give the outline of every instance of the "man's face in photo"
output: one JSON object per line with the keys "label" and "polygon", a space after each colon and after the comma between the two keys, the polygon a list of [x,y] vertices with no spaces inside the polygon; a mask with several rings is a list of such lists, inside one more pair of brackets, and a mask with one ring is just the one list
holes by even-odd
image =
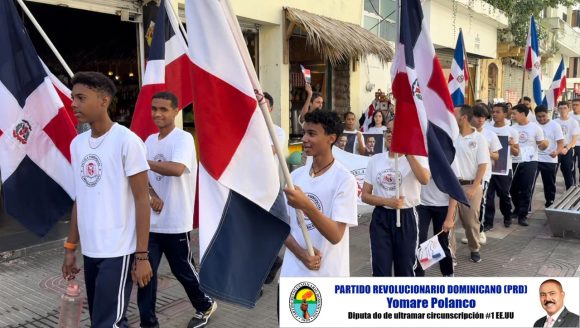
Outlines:
{"label": "man's face in photo", "polygon": [[542,306],[547,313],[551,316],[558,312],[562,308],[564,304],[564,299],[565,293],[557,283],[551,282],[544,282],[540,287],[540,301]]}

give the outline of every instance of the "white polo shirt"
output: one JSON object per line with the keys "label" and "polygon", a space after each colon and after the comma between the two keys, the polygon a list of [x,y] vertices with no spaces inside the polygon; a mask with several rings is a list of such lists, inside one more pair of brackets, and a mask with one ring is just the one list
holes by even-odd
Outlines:
{"label": "white polo shirt", "polygon": [[140,138],[128,129],[118,124],[114,123],[108,132],[98,138],[91,138],[91,129],[75,137],[70,146],[75,188],[78,226],[83,255],[95,258],[112,258],[126,255],[136,252],[136,215],[134,199],[129,182],[129,177],[149,169],[146,157],[146,149]]}
{"label": "white polo shirt", "polygon": [[[488,143],[490,153],[493,152],[497,152],[503,148],[497,135],[492,131],[485,127],[479,131],[485,138]],[[486,171],[483,180],[485,182],[489,182],[492,176],[492,172],[491,157],[490,159],[490,164],[486,166]]]}
{"label": "white polo shirt", "polygon": [[490,160],[489,147],[486,139],[482,134],[473,129],[473,132],[465,136],[459,135],[454,144],[456,152],[455,162],[459,180],[473,180],[476,178],[479,165],[484,164],[490,165]]}
{"label": "white polo shirt", "polygon": [[559,124],[552,120],[551,120],[544,124],[539,124],[544,134],[545,139],[547,139],[550,145],[544,150],[538,150],[538,161],[546,163],[558,163],[558,156],[554,157],[551,157],[550,154],[557,149],[557,141],[564,139],[562,128]]}
{"label": "white polo shirt", "polygon": [[[580,132],[580,114],[574,114],[574,117],[579,125],[579,134]],[[576,146],[580,146],[580,137],[577,139]]]}
{"label": "white polo shirt", "polygon": [[570,117],[566,120],[563,120],[560,118],[553,120],[561,126],[564,138],[564,146],[568,145],[572,139],[574,135],[578,135],[580,132],[580,128],[578,123],[574,118]]}
{"label": "white polo shirt", "polygon": [[538,161],[538,148],[537,143],[545,140],[542,128],[538,124],[530,121],[527,125],[520,125],[516,123],[511,126],[518,132],[519,138],[520,152],[518,156],[512,156],[513,163],[528,162],[534,161]]}
{"label": "white polo shirt", "polygon": [[178,128],[174,128],[167,136],[159,140],[159,133],[149,136],[145,143],[148,151],[147,159],[152,161],[165,162],[173,162],[183,164],[186,168],[181,176],[165,176],[150,170],[148,174],[150,184],[164,203],[162,210],[158,213],[151,211],[151,218],[150,231],[158,233],[183,233],[193,230],[193,221],[197,167],[194,139],[191,134]]}

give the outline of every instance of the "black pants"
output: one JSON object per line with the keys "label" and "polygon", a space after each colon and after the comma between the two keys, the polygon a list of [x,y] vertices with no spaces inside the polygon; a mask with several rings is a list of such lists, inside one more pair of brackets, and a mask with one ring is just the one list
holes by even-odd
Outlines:
{"label": "black pants", "polygon": [[157,286],[157,271],[163,254],[165,254],[170,267],[173,274],[184,288],[189,299],[196,311],[205,311],[211,307],[211,299],[200,290],[199,285],[198,275],[195,269],[193,255],[190,245],[190,233],[168,234],[151,232],[149,239],[149,257],[153,272],[153,276],[149,284],[142,288],[138,288],[138,304],[140,315],[141,327],[155,326],[158,322],[155,313],[155,309]]}
{"label": "black pants", "polygon": [[535,179],[541,174],[542,181],[544,189],[545,207],[548,207],[554,202],[556,193],[556,183],[557,163],[538,162],[538,168]]}
{"label": "black pants", "polygon": [[486,181],[483,182],[482,200],[480,206],[479,218],[480,226],[480,232],[483,232],[484,228],[484,221],[486,210],[487,196],[486,198],[487,191],[489,187],[490,182]]}
{"label": "black pants", "polygon": [[[580,176],[580,146],[575,146],[574,150],[575,152],[575,157],[577,162],[577,166],[578,170],[577,170],[579,178]],[[580,183],[580,177],[579,179],[579,185]]]}
{"label": "black pants", "polygon": [[486,226],[493,227],[495,215],[495,195],[497,194],[499,201],[499,205],[500,211],[504,218],[504,220],[510,218],[512,205],[511,204],[510,188],[512,184],[512,172],[511,169],[507,176],[499,175],[492,175],[485,198],[486,198],[485,206],[484,225]]}
{"label": "black pants", "polygon": [[514,175],[511,187],[510,192],[514,206],[514,211],[517,215],[519,219],[527,218],[528,213],[531,209],[531,199],[535,176],[536,174],[538,163],[537,161],[530,162],[514,163],[513,168]]}
{"label": "black pants", "polygon": [[[447,214],[448,208],[447,206],[425,206],[421,205],[417,207],[417,211],[419,218],[419,244],[427,241],[429,225],[433,222],[433,235],[437,234],[441,231]],[[443,276],[449,276],[454,274],[452,257],[449,248],[449,236],[446,232],[438,235],[438,240],[445,254],[445,258],[439,261],[440,271]],[[419,264],[415,270],[416,276],[425,276],[425,272]]]}
{"label": "black pants", "polygon": [[400,209],[400,227],[396,227],[396,211],[382,207],[375,207],[372,214],[372,218],[369,230],[370,235],[373,276],[393,276],[393,265],[394,267],[394,276],[414,276],[414,270],[416,266],[416,251],[418,247],[418,220],[414,208]]}
{"label": "black pants", "polygon": [[84,256],[84,270],[87,299],[92,328],[128,327],[126,313],[132,287],[131,271],[133,259],[133,255],[126,255],[121,257],[109,258],[93,258]]}
{"label": "black pants", "polygon": [[566,189],[567,190],[575,184],[575,178],[574,155],[574,150],[570,149],[566,155],[559,155],[558,158],[560,169],[564,178]]}

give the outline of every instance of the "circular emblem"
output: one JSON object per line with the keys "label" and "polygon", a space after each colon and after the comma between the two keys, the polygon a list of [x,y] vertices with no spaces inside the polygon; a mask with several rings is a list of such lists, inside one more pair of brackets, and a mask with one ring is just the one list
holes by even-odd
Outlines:
{"label": "circular emblem", "polygon": [[81,163],[81,178],[85,183],[88,187],[92,187],[96,186],[100,179],[102,175],[102,164],[100,158],[94,154],[90,154],[85,156]]}
{"label": "circular emblem", "polygon": [[536,61],[533,65],[536,70],[540,70],[541,66],[541,65],[540,61]]}
{"label": "circular emblem", "polygon": [[388,191],[392,191],[396,190],[396,179],[398,176],[399,182],[400,184],[401,182],[401,173],[396,171],[392,169],[387,169],[378,173],[376,178],[376,182],[383,188]]}
{"label": "circular emblem", "polygon": [[522,144],[528,142],[528,136],[527,132],[523,131],[521,131],[519,135],[519,140],[521,145]]}
{"label": "circular emblem", "polygon": [[[324,212],[323,210],[323,206],[321,200],[314,194],[313,193],[305,192],[306,196],[313,202],[319,211]],[[310,230],[316,229],[314,225],[309,218],[305,215],[304,217],[307,229]]]}
{"label": "circular emblem", "polygon": [[[165,162],[166,160],[163,154],[158,154],[154,156],[153,160],[159,162]],[[163,180],[164,176],[159,174],[155,172],[154,171],[154,175],[157,181]]]}
{"label": "circular emblem", "polygon": [[469,141],[468,146],[471,150],[475,150],[477,148],[477,144],[476,142],[472,140],[473,141]]}
{"label": "circular emblem", "polygon": [[315,320],[318,316],[321,310],[322,302],[321,294],[316,286],[309,282],[301,282],[294,287],[289,298],[289,302],[290,312],[297,321],[303,323],[309,323]]}
{"label": "circular emblem", "polygon": [[32,130],[31,125],[27,120],[22,119],[20,123],[17,124],[12,133],[13,137],[18,140],[21,144],[27,144],[30,134]]}
{"label": "circular emblem", "polygon": [[457,75],[456,81],[457,79],[457,82],[461,84],[464,80],[464,75],[462,74],[458,76]]}

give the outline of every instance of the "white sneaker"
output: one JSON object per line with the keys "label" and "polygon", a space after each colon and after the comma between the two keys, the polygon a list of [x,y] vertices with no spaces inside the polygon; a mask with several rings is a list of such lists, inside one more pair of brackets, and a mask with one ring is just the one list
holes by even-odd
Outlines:
{"label": "white sneaker", "polygon": [[484,232],[480,232],[479,237],[479,242],[481,245],[485,245],[487,241],[487,240],[486,236]]}
{"label": "white sneaker", "polygon": [[461,241],[463,244],[467,244],[468,243],[468,239],[465,237],[461,239]]}

